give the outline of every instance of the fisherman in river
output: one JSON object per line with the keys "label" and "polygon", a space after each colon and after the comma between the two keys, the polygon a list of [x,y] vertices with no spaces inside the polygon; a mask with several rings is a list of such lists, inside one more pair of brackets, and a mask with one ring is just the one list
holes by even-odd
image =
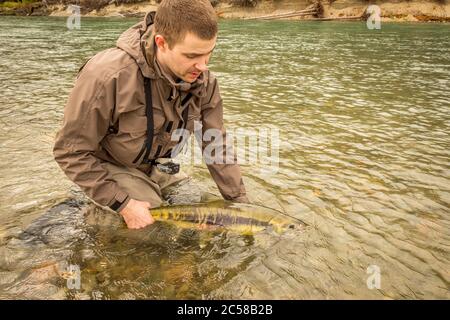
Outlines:
{"label": "fisherman in river", "polygon": [[[142,21],[124,32],[117,41],[116,47],[102,51],[89,60],[80,70],[64,111],[64,123],[57,135],[54,150],[55,159],[68,177],[79,186],[94,203],[120,213],[129,228],[142,228],[155,222],[148,209],[162,205],[162,190],[186,177],[179,170],[179,166],[170,160],[179,152],[180,146],[186,143],[187,136],[172,133],[182,131],[191,134],[194,130],[194,121],[200,122],[202,136],[208,130],[214,130],[220,134],[209,141],[202,141],[202,150],[221,141],[220,147],[214,150],[223,150],[224,158],[227,151],[225,129],[223,123],[223,108],[217,79],[206,67],[216,44],[218,28],[216,13],[208,0],[163,0],[156,12],[149,12]],[[207,166],[223,197],[236,202],[248,202],[239,167],[233,154],[231,162],[228,154],[224,161],[206,161]]]}

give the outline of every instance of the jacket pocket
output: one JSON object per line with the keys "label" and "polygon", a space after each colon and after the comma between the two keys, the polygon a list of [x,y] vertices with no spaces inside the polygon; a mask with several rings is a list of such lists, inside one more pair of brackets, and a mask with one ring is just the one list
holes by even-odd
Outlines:
{"label": "jacket pocket", "polygon": [[[135,112],[125,113],[120,115],[119,120],[119,131],[124,133],[128,133],[133,136],[138,136],[147,131],[147,116],[138,114]],[[165,118],[163,112],[157,109],[154,109],[153,115],[154,135],[157,135],[163,126],[165,122]]]}
{"label": "jacket pocket", "polygon": [[130,113],[132,114],[124,114],[119,117],[119,132],[124,133],[130,134],[132,136],[139,136],[143,134],[147,131],[147,117],[145,116],[134,114]]}

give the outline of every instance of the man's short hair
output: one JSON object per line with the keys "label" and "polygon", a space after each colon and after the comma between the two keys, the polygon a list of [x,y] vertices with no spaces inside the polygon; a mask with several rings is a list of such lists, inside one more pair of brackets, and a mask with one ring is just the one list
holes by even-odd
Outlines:
{"label": "man's short hair", "polygon": [[168,43],[170,50],[177,43],[182,41],[189,31],[204,40],[211,40],[217,35],[218,29],[217,16],[209,0],[163,0],[157,10],[154,23],[155,33],[163,36]]}

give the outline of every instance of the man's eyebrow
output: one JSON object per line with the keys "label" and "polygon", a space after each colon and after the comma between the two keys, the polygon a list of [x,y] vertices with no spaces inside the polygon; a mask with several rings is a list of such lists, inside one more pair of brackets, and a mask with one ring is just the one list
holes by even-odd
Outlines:
{"label": "man's eyebrow", "polygon": [[216,47],[215,45],[214,48],[210,51],[209,52],[204,54],[200,53],[194,53],[196,52],[188,53],[184,53],[184,55],[199,56],[212,53]]}

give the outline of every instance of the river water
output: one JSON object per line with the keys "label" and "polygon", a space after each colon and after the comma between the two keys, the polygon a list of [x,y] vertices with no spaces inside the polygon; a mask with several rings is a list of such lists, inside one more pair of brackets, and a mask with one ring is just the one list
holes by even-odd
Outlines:
{"label": "river water", "polygon": [[[54,136],[62,122],[63,108],[77,71],[84,61],[100,50],[114,46],[116,38],[133,23],[136,19],[82,18],[80,30],[67,30],[65,18],[20,17],[0,17],[0,148],[0,298],[97,299],[249,298],[254,299],[362,299],[449,298],[450,200],[450,26],[445,24],[383,23],[381,30],[369,30],[364,23],[267,22],[224,21],[210,67],[219,79],[224,100],[226,125],[231,133],[241,128],[256,134],[265,129],[278,133],[279,149],[273,162],[247,161],[241,165],[250,200],[254,203],[277,209],[302,220],[308,225],[303,231],[279,236],[266,231],[250,237],[223,231],[212,234],[160,224],[138,231],[128,231],[118,217],[90,206],[55,163],[51,153]],[[204,165],[190,163],[184,159],[184,168],[202,189],[217,194],[217,190]]]}

